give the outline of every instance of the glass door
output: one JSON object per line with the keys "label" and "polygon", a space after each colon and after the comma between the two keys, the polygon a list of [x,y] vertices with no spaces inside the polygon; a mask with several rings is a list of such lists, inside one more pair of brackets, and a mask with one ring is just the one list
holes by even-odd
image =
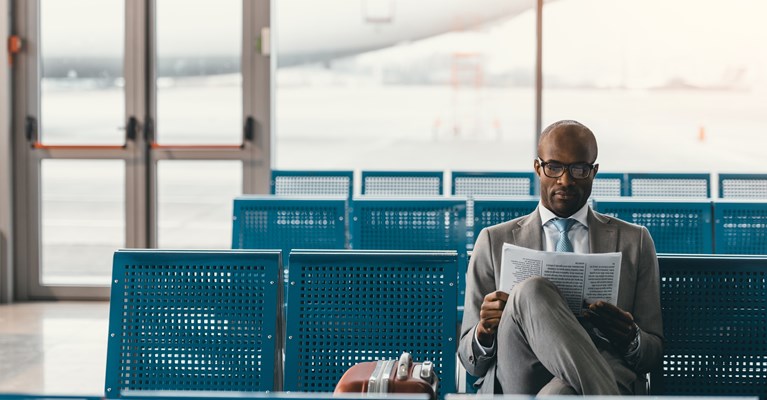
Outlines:
{"label": "glass door", "polygon": [[139,114],[131,106],[131,93],[125,88],[136,85],[127,62],[130,52],[126,45],[129,33],[128,8],[124,0],[42,0],[17,3],[18,28],[25,43],[24,56],[19,57],[16,98],[18,111],[15,129],[24,140],[15,141],[19,163],[16,193],[20,203],[17,224],[22,251],[17,252],[19,274],[30,284],[21,286],[21,297],[49,297],[68,296],[84,298],[105,297],[111,274],[111,257],[115,249],[139,245],[135,236],[136,228],[131,210],[135,205],[130,193],[138,178],[132,165],[141,157],[135,142],[139,127]]}
{"label": "glass door", "polygon": [[17,141],[17,218],[19,298],[108,298],[113,252],[121,248],[230,248],[231,206],[234,197],[243,193],[267,193],[270,167],[271,107],[271,76],[273,64],[262,38],[268,38],[269,0],[155,0],[143,2],[120,0],[40,0],[17,2],[17,29],[25,41],[25,52],[17,64],[15,99],[19,100],[14,130],[26,140]]}
{"label": "glass door", "polygon": [[229,248],[231,239],[232,198],[243,193],[243,167],[250,154],[250,135],[244,119],[243,96],[243,2],[238,0],[156,0],[154,19],[151,23],[154,46],[151,52],[151,85],[155,96],[150,105],[150,119],[156,122],[149,137],[151,189],[154,201],[150,206],[150,213],[156,227],[151,233],[150,240],[153,246],[179,248]]}

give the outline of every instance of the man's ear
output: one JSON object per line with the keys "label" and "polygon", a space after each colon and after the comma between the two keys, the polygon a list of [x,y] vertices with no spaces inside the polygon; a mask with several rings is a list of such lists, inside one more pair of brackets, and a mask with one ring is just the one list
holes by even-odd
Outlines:
{"label": "man's ear", "polygon": [[595,164],[594,166],[593,173],[593,177],[596,177],[597,173],[599,169],[599,164]]}
{"label": "man's ear", "polygon": [[534,162],[534,169],[539,178],[541,177],[540,168],[540,164],[538,159],[535,159]]}

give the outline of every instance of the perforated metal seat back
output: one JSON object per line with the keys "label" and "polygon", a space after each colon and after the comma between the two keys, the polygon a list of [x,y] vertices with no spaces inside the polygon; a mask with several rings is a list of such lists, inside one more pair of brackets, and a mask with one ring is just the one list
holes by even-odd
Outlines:
{"label": "perforated metal seat back", "polygon": [[703,254],[713,254],[713,234],[711,202],[702,200],[678,201],[662,201],[644,200],[618,199],[607,201],[596,200],[593,204],[594,209],[602,213],[633,223],[646,227],[651,235],[658,253]]}
{"label": "perforated metal seat back", "polygon": [[747,199],[762,200],[767,199],[767,174],[719,174],[719,197],[729,199]]}
{"label": "perforated metal seat back", "polygon": [[466,199],[458,197],[448,198],[414,199],[355,199],[352,223],[352,244],[355,249],[410,250],[457,250],[460,266],[458,273],[459,297],[462,306],[465,289],[464,277],[466,272]]}
{"label": "perforated metal seat back", "polygon": [[456,252],[403,252],[365,251],[317,252],[299,251],[291,253],[288,299],[285,390],[315,392],[332,392],[344,372],[355,363],[385,359],[396,359],[403,352],[410,352],[415,361],[432,361],[439,376],[441,395],[456,391]]}
{"label": "perforated metal seat back", "polygon": [[628,187],[629,191],[628,195],[634,197],[648,197],[655,198],[704,199],[710,197],[710,175],[706,174],[682,174],[646,173],[638,174],[628,174]]}
{"label": "perforated metal seat back", "polygon": [[452,183],[451,190],[453,195],[463,196],[467,198],[466,204],[467,248],[471,249],[473,243],[474,209],[474,198],[479,197],[528,197],[534,194],[535,173],[494,172],[466,172],[458,171],[452,173]]}
{"label": "perforated metal seat back", "polygon": [[111,294],[106,383],[106,397],[117,398],[123,390],[207,390],[260,391],[280,389],[280,352],[281,345],[278,324],[282,308],[282,269],[280,251],[196,251],[130,250],[115,252]]}
{"label": "perforated metal seat back", "polygon": [[591,195],[593,198],[608,197],[620,197],[622,192],[621,183],[618,179],[595,179],[592,187],[592,191]]}
{"label": "perforated metal seat back", "polygon": [[627,191],[625,188],[625,176],[621,173],[605,173],[599,172],[593,180],[591,198],[604,198],[625,196]]}
{"label": "perforated metal seat back", "polygon": [[391,197],[437,196],[443,195],[443,171],[362,171],[361,176],[362,183],[361,194],[370,196]]}
{"label": "perforated metal seat back", "polygon": [[465,198],[435,198],[431,199],[355,199],[352,223],[353,248],[360,249],[415,250],[458,250],[465,249]]}
{"label": "perforated metal seat back", "polygon": [[479,233],[483,228],[509,221],[528,214],[534,211],[538,204],[539,200],[533,197],[525,199],[498,199],[476,198],[474,204],[475,208],[474,223],[474,238],[478,237]]}
{"label": "perforated metal seat back", "polygon": [[654,394],[681,395],[723,395],[732,396],[757,395],[763,398],[767,395],[767,335],[764,330],[767,325],[767,258],[741,259],[709,256],[705,258],[660,257],[661,295],[665,341],[662,371],[651,376],[651,389]]}
{"label": "perforated metal seat back", "polygon": [[232,247],[244,249],[282,249],[286,251],[295,248],[334,249],[344,248],[346,243],[346,200],[339,198],[334,199],[316,198],[291,198],[260,196],[245,196],[235,199],[234,210]]}
{"label": "perforated metal seat back", "polygon": [[471,197],[476,196],[529,196],[533,194],[534,173],[488,172],[452,172],[452,194],[455,195]]}
{"label": "perforated metal seat back", "polygon": [[715,228],[715,252],[719,254],[767,254],[767,201],[727,201],[721,200],[714,202]]}
{"label": "perforated metal seat back", "polygon": [[351,200],[353,193],[353,171],[296,171],[272,170],[271,193],[280,196],[322,196],[343,197]]}

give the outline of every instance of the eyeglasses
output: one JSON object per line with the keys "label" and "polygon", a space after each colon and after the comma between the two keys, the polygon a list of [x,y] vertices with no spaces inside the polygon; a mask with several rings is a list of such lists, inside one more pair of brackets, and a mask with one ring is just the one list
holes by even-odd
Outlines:
{"label": "eyeglasses", "polygon": [[564,174],[565,170],[568,170],[570,176],[575,179],[585,179],[590,177],[592,171],[596,166],[598,164],[578,163],[570,164],[568,165],[556,162],[549,162],[543,161],[539,156],[538,160],[540,165],[543,169],[545,175],[550,178],[559,178]]}

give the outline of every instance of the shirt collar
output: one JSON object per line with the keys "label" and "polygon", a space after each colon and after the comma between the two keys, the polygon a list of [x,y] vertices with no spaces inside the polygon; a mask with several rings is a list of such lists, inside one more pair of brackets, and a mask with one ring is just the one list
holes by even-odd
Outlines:
{"label": "shirt collar", "polygon": [[[575,213],[568,218],[574,219],[588,229],[588,202],[580,209]],[[539,212],[541,219],[541,225],[543,226],[553,219],[561,218],[556,215],[550,210],[545,207],[540,201],[538,207]]]}

